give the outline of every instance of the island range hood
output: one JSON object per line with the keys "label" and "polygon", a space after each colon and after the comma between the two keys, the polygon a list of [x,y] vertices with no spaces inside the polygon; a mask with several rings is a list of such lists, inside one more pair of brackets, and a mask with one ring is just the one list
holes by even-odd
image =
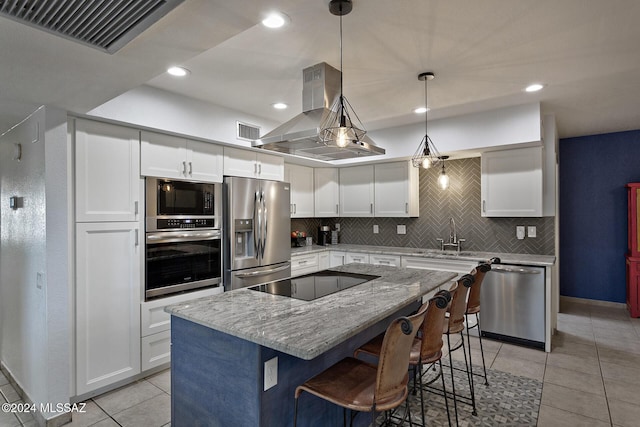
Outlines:
{"label": "island range hood", "polygon": [[303,69],[303,89],[302,100],[303,112],[253,142],[253,146],[269,150],[320,160],[330,161],[385,154],[385,150],[375,145],[371,139],[365,135],[362,141],[352,142],[344,148],[321,141],[319,137],[321,126],[325,119],[331,112],[330,107],[340,95],[340,82],[341,72],[327,64],[323,62],[307,68]]}

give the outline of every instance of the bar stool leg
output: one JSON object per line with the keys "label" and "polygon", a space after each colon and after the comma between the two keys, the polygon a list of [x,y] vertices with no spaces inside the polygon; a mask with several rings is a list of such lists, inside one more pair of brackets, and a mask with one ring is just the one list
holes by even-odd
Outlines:
{"label": "bar stool leg", "polygon": [[[442,381],[443,393],[445,401],[446,413],[447,411],[448,425],[451,427],[451,420],[449,408],[448,399],[446,392],[446,389],[444,375],[442,363],[442,359],[438,360],[440,369],[441,381]],[[424,424],[424,418],[423,423],[423,425],[427,426]],[[457,419],[456,421],[456,426],[457,424]]]}
{"label": "bar stool leg", "polygon": [[[469,351],[469,358],[467,362],[467,354],[464,341],[464,335],[463,331],[460,331],[460,336],[462,341],[462,345],[465,362],[466,371],[469,384],[470,388],[470,393],[472,404],[472,415],[477,415],[476,405],[475,400],[474,381],[473,376],[473,370],[471,362],[471,351]],[[470,341],[468,344],[470,348]]]}
{"label": "bar stool leg", "polygon": [[[458,419],[457,402],[455,388],[454,372],[452,355],[451,350],[451,345],[450,334],[447,333],[447,341],[449,356],[449,362],[450,370],[452,385],[452,393],[454,404],[454,411],[456,423],[456,427],[459,424]],[[444,392],[446,396],[446,391],[444,391]]]}
{"label": "bar stool leg", "polygon": [[484,354],[482,340],[482,336],[481,329],[479,324],[479,320],[478,313],[475,314],[476,319],[476,323],[478,331],[479,342],[481,351],[481,355],[483,364],[483,368],[485,383],[484,385],[487,386],[489,385],[488,380],[486,369],[485,359]]}

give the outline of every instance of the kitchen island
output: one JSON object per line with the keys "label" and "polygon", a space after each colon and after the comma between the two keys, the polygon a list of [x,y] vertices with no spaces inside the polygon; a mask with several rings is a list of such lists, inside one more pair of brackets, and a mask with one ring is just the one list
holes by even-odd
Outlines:
{"label": "kitchen island", "polygon": [[[312,301],[305,301],[243,289],[167,307],[166,311],[172,315],[172,426],[218,425],[249,426],[284,426],[292,424],[295,387],[344,357],[352,355],[356,348],[383,331],[393,318],[410,313],[419,307],[422,296],[445,285],[457,275],[453,272],[408,269],[395,267],[349,264],[331,270],[380,276],[373,280]],[[305,393],[300,402],[300,425],[341,424],[343,410]],[[271,387],[264,382],[278,382]]]}

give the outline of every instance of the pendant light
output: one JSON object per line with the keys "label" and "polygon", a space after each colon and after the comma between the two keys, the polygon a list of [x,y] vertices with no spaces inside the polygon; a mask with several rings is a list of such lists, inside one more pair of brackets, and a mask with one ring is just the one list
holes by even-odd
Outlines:
{"label": "pendant light", "polygon": [[[326,145],[332,145],[344,148],[351,144],[360,142],[365,135],[366,131],[357,115],[343,94],[343,71],[342,38],[342,16],[351,12],[353,6],[351,0],[331,0],[329,4],[329,9],[332,14],[340,17],[340,94],[331,107],[330,112],[321,123],[319,136],[321,141]],[[352,120],[352,115],[355,120]]]}
{"label": "pendant light", "polygon": [[437,166],[441,161],[441,157],[431,139],[428,135],[428,96],[427,83],[435,78],[435,74],[432,72],[424,72],[418,75],[418,80],[424,81],[425,87],[425,135],[419,145],[418,148],[412,157],[412,163],[414,167],[421,167],[426,169]]}
{"label": "pendant light", "polygon": [[449,176],[446,174],[445,167],[445,160],[449,158],[449,156],[440,156],[438,160],[442,162],[442,170],[438,177],[437,183],[438,182],[439,189],[445,190],[449,188],[450,180]]}

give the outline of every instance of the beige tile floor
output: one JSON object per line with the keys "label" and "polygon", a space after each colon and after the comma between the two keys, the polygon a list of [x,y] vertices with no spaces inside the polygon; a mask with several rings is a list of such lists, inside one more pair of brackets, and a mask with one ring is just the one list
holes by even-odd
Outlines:
{"label": "beige tile floor", "polygon": [[[548,353],[483,339],[487,367],[544,381],[538,421],[538,427],[581,426],[598,426],[635,427],[640,425],[640,319],[631,319],[624,308],[599,306],[575,302],[562,302],[558,321],[558,333],[553,339],[552,353]],[[170,424],[170,374],[167,370],[111,392],[96,397],[88,401],[86,413],[74,414],[71,427],[87,426],[104,427],[122,426],[127,427],[162,427]],[[35,426],[33,419],[25,417],[18,419],[12,414],[0,412],[0,427]],[[20,399],[5,377],[0,374],[0,396],[2,402]],[[480,360],[477,338],[472,340],[474,362]]]}

